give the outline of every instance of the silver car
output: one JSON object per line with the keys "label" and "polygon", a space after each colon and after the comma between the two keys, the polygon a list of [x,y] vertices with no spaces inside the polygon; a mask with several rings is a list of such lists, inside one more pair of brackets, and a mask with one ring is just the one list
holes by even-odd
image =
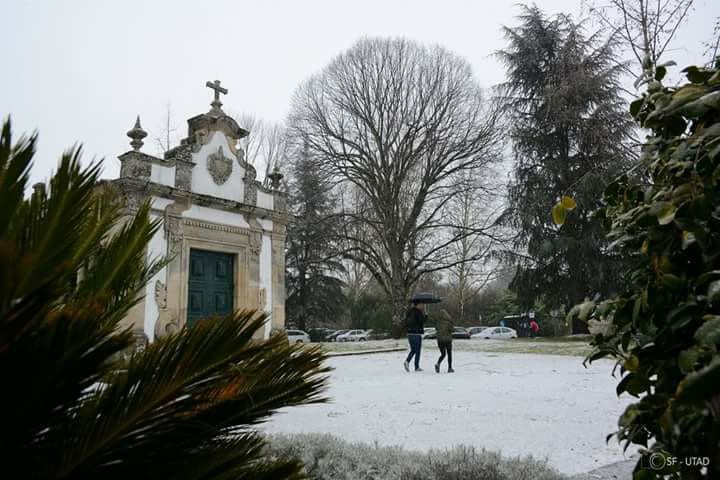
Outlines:
{"label": "silver car", "polygon": [[369,335],[370,331],[362,330],[351,330],[337,337],[337,342],[360,341],[366,341],[369,339]]}
{"label": "silver car", "polygon": [[287,330],[286,332],[288,339],[289,343],[293,344],[294,343],[310,343],[310,339],[309,335],[305,332],[300,330]]}
{"label": "silver car", "polygon": [[467,328],[468,334],[469,332],[471,336],[481,332],[490,327],[486,326],[475,326]]}
{"label": "silver car", "polygon": [[506,327],[489,327],[482,331],[471,336],[472,339],[506,339],[517,338],[517,332],[513,329]]}

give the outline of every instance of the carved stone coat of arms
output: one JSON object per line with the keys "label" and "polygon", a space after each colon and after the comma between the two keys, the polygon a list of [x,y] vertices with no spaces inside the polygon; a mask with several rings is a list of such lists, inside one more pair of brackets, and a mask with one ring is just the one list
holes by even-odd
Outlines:
{"label": "carved stone coat of arms", "polygon": [[222,146],[219,146],[217,152],[209,155],[207,162],[207,168],[213,179],[217,185],[222,185],[228,180],[233,168],[233,161],[225,156],[223,152]]}

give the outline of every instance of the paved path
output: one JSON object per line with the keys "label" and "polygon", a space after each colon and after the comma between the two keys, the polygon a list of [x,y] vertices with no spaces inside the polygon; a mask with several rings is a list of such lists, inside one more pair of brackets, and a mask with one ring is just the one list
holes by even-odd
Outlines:
{"label": "paved path", "polygon": [[589,472],[573,476],[570,480],[619,480],[632,479],[632,473],[637,462],[637,458],[632,458],[632,459],[614,463]]}

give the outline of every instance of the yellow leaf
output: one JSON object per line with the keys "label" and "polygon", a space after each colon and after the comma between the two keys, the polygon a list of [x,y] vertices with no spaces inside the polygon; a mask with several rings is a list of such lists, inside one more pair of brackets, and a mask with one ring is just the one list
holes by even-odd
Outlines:
{"label": "yellow leaf", "polygon": [[638,371],[639,365],[639,359],[635,356],[633,355],[626,359],[623,365],[626,370],[634,373]]}
{"label": "yellow leaf", "polygon": [[560,203],[561,203],[565,210],[570,211],[576,208],[576,201],[572,198],[568,196],[562,196]]}
{"label": "yellow leaf", "polygon": [[553,221],[555,225],[560,226],[564,224],[566,217],[566,210],[561,203],[557,203],[552,209],[552,215]]}
{"label": "yellow leaf", "polygon": [[675,214],[677,209],[674,205],[668,202],[663,202],[657,214],[658,222],[661,225],[666,225],[670,223],[674,220]]}

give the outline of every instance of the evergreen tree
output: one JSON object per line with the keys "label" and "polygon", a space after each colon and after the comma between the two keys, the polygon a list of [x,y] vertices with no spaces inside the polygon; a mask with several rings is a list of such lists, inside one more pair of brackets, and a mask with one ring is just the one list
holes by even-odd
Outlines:
{"label": "evergreen tree", "polygon": [[291,207],[294,218],[288,228],[288,248],[286,256],[287,314],[289,322],[303,330],[317,323],[335,322],[343,312],[346,303],[340,274],[345,270],[340,260],[340,251],[338,239],[340,223],[339,217],[333,214],[334,201],[329,184],[321,175],[312,159],[308,154],[307,149],[303,149],[302,153],[296,156],[291,167],[292,178],[290,188]]}
{"label": "evergreen tree", "polygon": [[[506,217],[517,232],[513,255],[518,268],[511,285],[524,308],[530,308],[539,297],[551,308],[569,307],[589,296],[612,293],[620,281],[620,260],[608,252],[602,219],[596,215],[604,187],[629,165],[628,145],[632,132],[632,123],[626,112],[618,81],[621,72],[611,43],[598,41],[598,34],[585,38],[583,27],[564,14],[548,18],[535,6],[525,6],[518,27],[504,29],[509,45],[498,54],[507,67],[508,81],[503,86],[505,104],[510,116],[514,156],[513,178],[509,186],[509,206]],[[570,195],[577,203],[577,209],[561,228],[556,228],[548,214],[553,205],[565,195]],[[582,324],[576,324],[572,331],[583,330]]]}

